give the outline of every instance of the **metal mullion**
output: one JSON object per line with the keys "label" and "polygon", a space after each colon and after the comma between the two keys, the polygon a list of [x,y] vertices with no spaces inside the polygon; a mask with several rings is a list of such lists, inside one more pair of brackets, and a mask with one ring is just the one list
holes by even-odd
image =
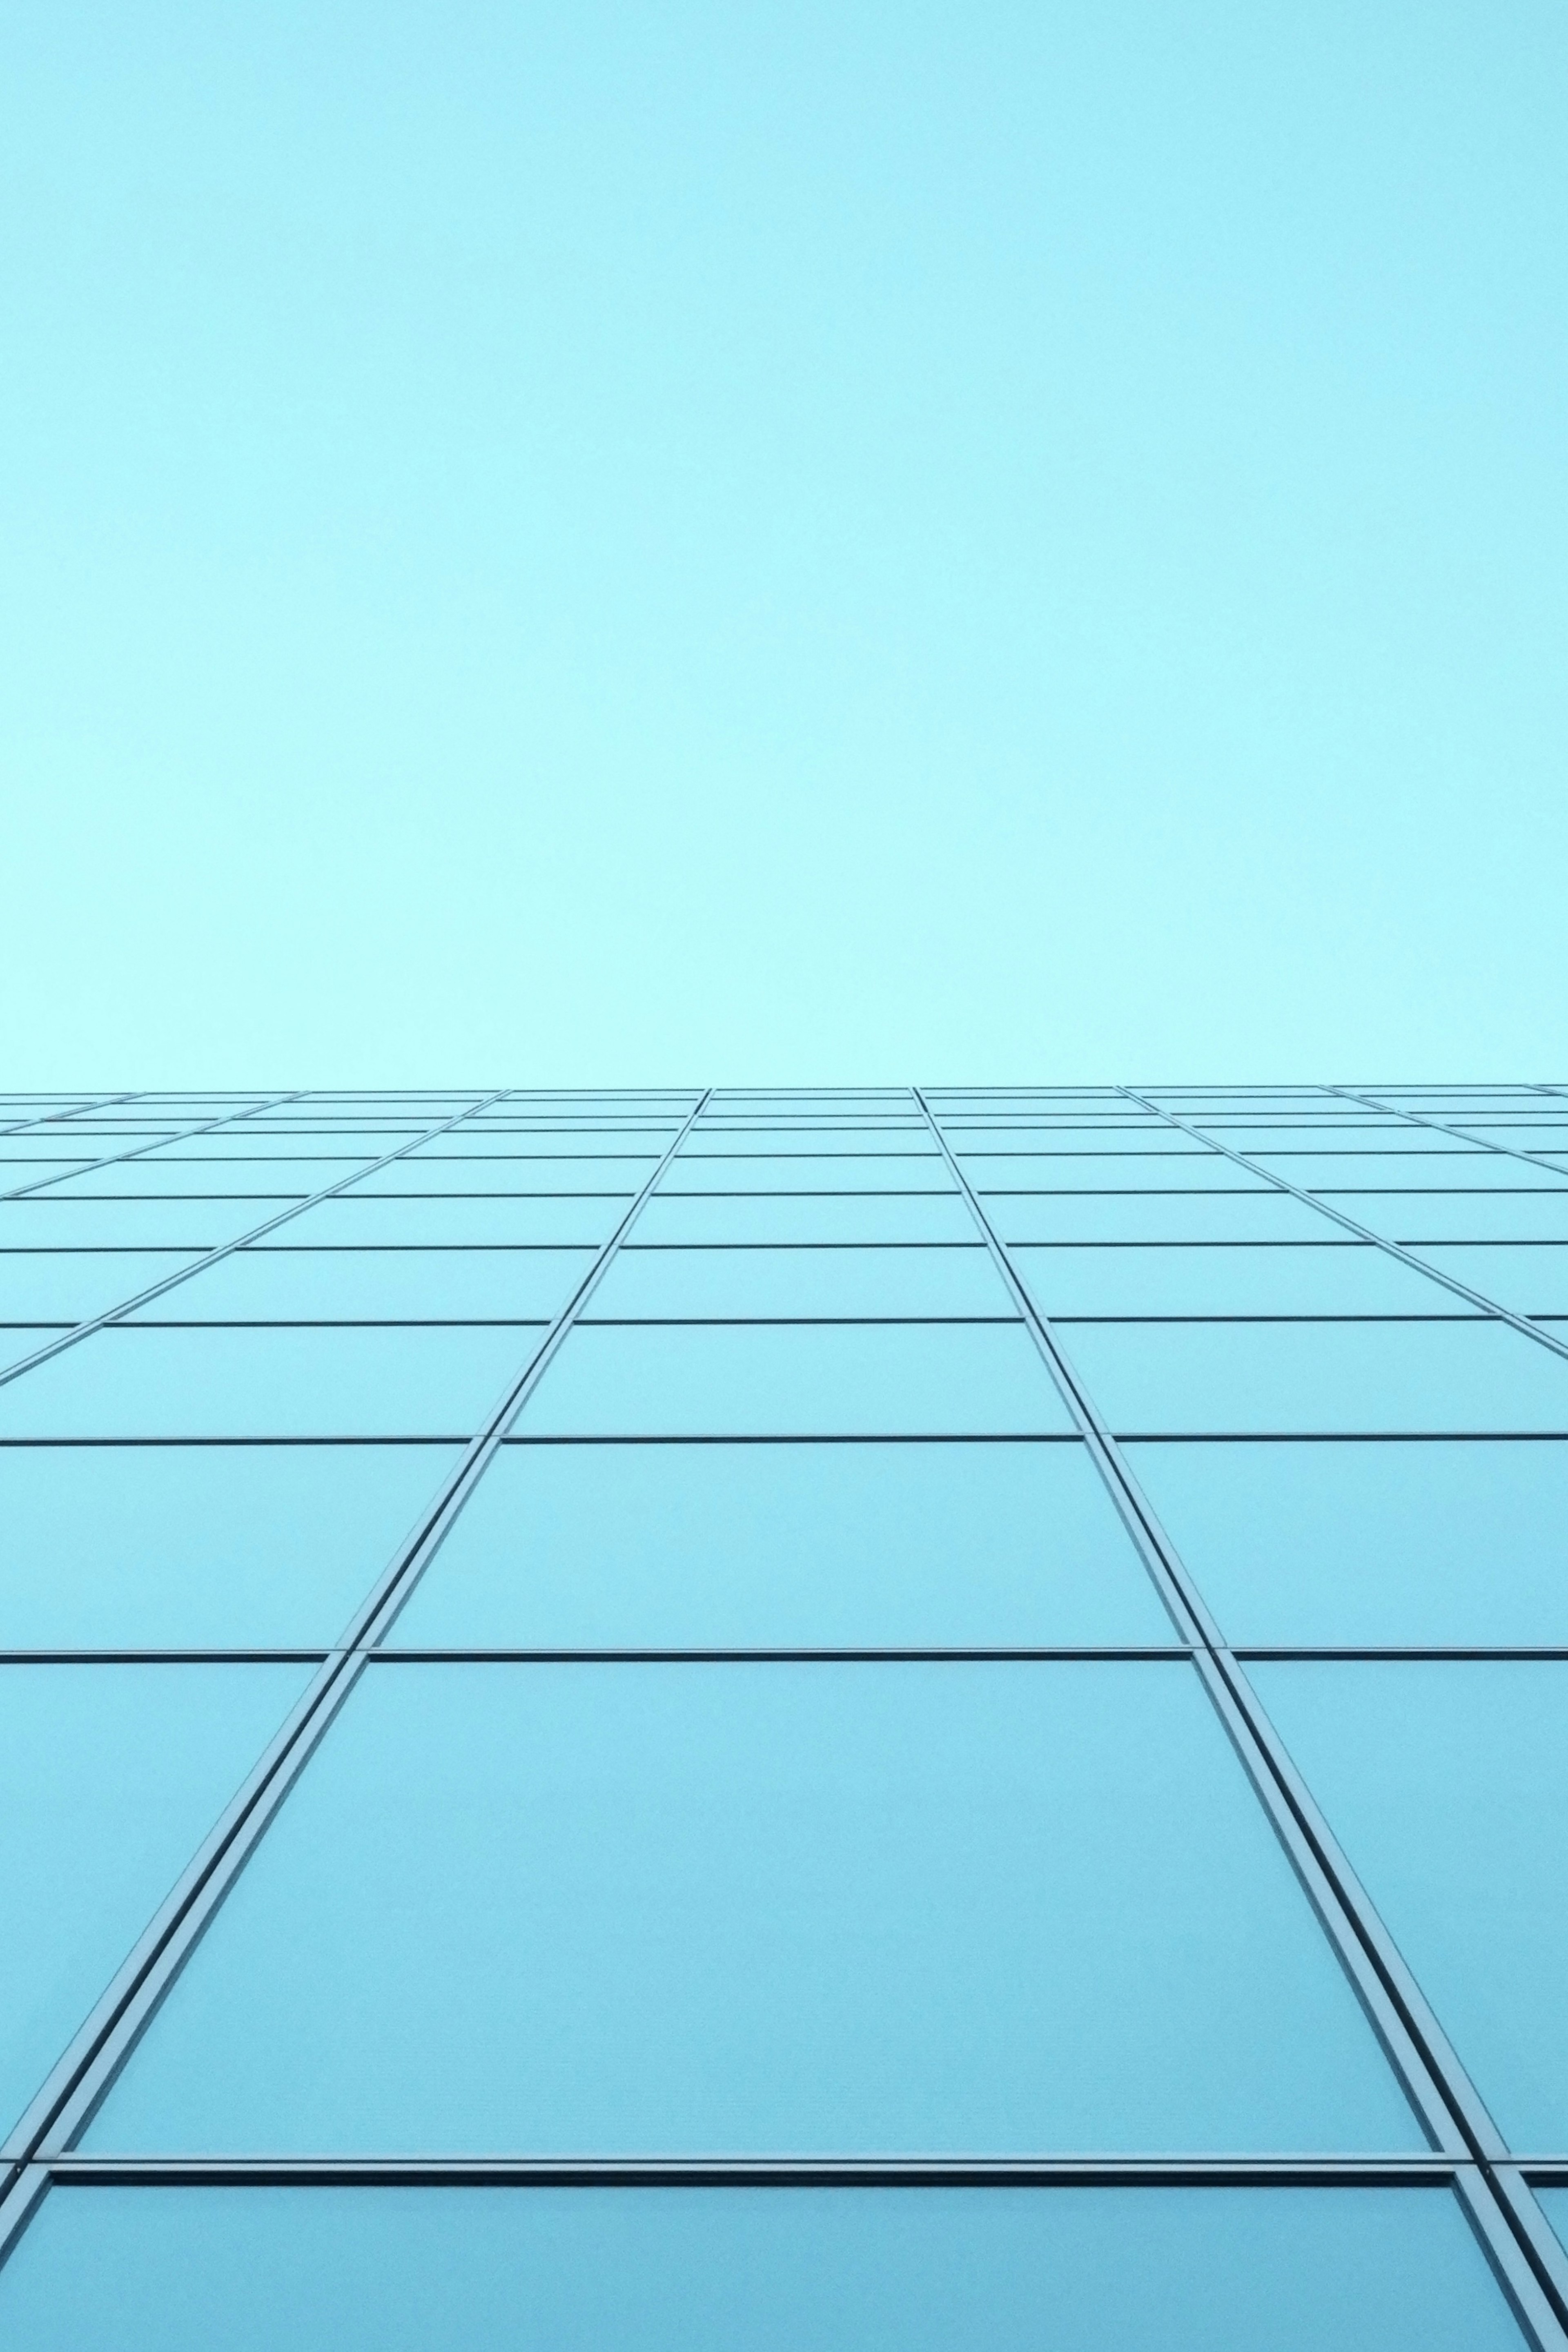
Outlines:
{"label": "metal mullion", "polygon": [[1297,1185],[1197,1127],[1125,1087],[1122,1092],[1273,1187],[1333,1220],[1364,1242],[1373,1244],[1469,1302],[1472,1306],[1562,1357],[1568,1358],[1568,1341],[1560,1340],[1531,1321],[1469,1286],[1447,1271],[1428,1264],[1402,1244],[1368,1228],[1322,1196]]}
{"label": "metal mullion", "polygon": [[1118,1504],[1158,1582],[1175,1591],[1203,1640],[1193,1661],[1253,1787],[1417,2116],[1439,2151],[1479,2162],[1463,2198],[1466,2214],[1521,2324],[1537,2345],[1561,2346],[1568,2330],[1568,2307],[1560,2311],[1552,2295],[1550,2263],[1534,2231],[1522,2233],[1490,2168],[1507,2153],[1494,2122],[1316,1804],[1107,1427],[1022,1282],[919,1089],[914,1089],[1002,1270],[1026,1309],[1031,1327]]}
{"label": "metal mullion", "polygon": [[[163,1135],[91,1162],[87,1167],[71,1171],[78,1176],[135,1160],[172,1142],[188,1140],[304,1097],[302,1089],[261,1102],[251,1103],[242,1111],[231,1111],[176,1135]],[[42,1191],[49,1186],[69,1181],[65,1177],[54,1174],[0,1194],[0,1200],[16,1200]],[[72,1199],[93,1196],[69,1195]]]}
{"label": "metal mullion", "polygon": [[0,2154],[14,2162],[62,2153],[87,2125],[235,1881],[365,1669],[371,1652],[414,1587],[524,1402],[548,1368],[629,1226],[701,1108],[700,1101],[573,1293],[507,1389],[421,1520],[356,1612],[313,1681],[245,1782],[32,2102]]}
{"label": "metal mullion", "polygon": [[1443,1133],[1475,1149],[1517,1159],[1527,1164],[1542,1167],[1562,1177],[1568,1185],[1568,1171],[1542,1154],[1475,1137],[1451,1123],[1411,1111],[1397,1104],[1386,1104],[1351,1089],[1333,1087],[1323,1090],[1373,1108],[1390,1111],[1398,1118],[1429,1130]]}
{"label": "metal mullion", "polygon": [[1373,2186],[1450,2189],[1465,2166],[1446,2158],[1391,2155],[1263,2158],[1179,2154],[1161,2157],[1033,2156],[987,2158],[942,2155],[780,2157],[671,2156],[464,2157],[460,2156],[104,2157],[69,2154],[45,2160],[33,2168],[55,2180],[87,2185],[482,2186],[926,2187],[1285,2187]]}
{"label": "metal mullion", "polygon": [[50,1125],[66,1125],[71,1118],[82,1117],[140,1098],[135,1089],[131,1091],[73,1105],[69,1110],[57,1110],[11,1123],[0,1129],[0,1139]]}
{"label": "metal mullion", "polygon": [[366,1162],[312,1195],[295,1201],[255,1227],[200,1255],[185,1265],[117,1305],[64,1332],[57,1339],[0,1370],[0,1387],[78,1342],[137,1310],[234,1252],[253,1244],[261,1237],[415,1149],[417,1145],[456,1126],[493,1102],[506,1098],[510,1089],[500,1089],[423,1134],[415,1136],[376,1160]]}

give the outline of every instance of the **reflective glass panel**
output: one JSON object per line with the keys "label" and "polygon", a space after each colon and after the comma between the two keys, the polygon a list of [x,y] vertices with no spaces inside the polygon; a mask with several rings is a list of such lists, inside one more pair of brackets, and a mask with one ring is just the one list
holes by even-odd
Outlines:
{"label": "reflective glass panel", "polygon": [[57,1182],[46,1197],[59,1201],[68,1197],[135,1200],[210,1195],[279,1201],[308,1196],[348,1173],[356,1163],[273,1159],[253,1161],[182,1162],[162,1156],[112,1162]]}
{"label": "reflective glass panel", "polygon": [[1017,1194],[992,1194],[981,1192],[982,1202],[1004,1243],[1272,1242],[1335,1240],[1343,1231],[1312,1207],[1274,1192],[1239,1193]]}
{"label": "reflective glass panel", "polygon": [[87,1251],[10,1251],[0,1255],[0,1321],[43,1321],[67,1324],[94,1318],[194,1261],[195,1252],[121,1252]]}
{"label": "reflective glass panel", "polygon": [[977,1237],[976,1221],[962,1196],[956,1192],[944,1196],[885,1193],[840,1197],[822,1196],[684,1197],[657,1192],[638,1215],[635,1239],[644,1244],[970,1243]]}
{"label": "reflective glass panel", "polygon": [[657,1153],[640,1160],[626,1157],[451,1158],[444,1160],[426,1154],[392,1162],[354,1186],[355,1198],[442,1194],[507,1195],[592,1194],[630,1195],[637,1192],[657,1166]]}
{"label": "reflective glass panel", "polygon": [[1437,1244],[1423,1245],[1419,1254],[1433,1265],[1516,1313],[1531,1316],[1568,1315],[1568,1244],[1531,1244],[1455,1246]]}
{"label": "reflective glass panel", "polygon": [[1391,1153],[1380,1151],[1297,1153],[1279,1158],[1259,1155],[1260,1164],[1276,1169],[1291,1181],[1312,1191],[1390,1187],[1490,1191],[1531,1190],[1563,1184],[1563,1176],[1514,1157],[1463,1149],[1454,1142],[1443,1149],[1426,1151],[1415,1165],[1407,1152]]}
{"label": "reflective glass panel", "polygon": [[1233,1643],[1269,1645],[1568,1645],[1568,1446],[1557,1441],[1453,1441],[1138,1444],[1128,1449],[1133,1467],[1224,1633]]}
{"label": "reflective glass panel", "polygon": [[235,1252],[154,1302],[134,1319],[157,1322],[301,1320],[387,1321],[549,1320],[565,1305],[593,1260],[589,1250],[343,1249],[309,1251],[279,1246]]}
{"label": "reflective glass panel", "polygon": [[1016,1266],[1043,1312],[1053,1317],[1345,1316],[1365,1314],[1453,1314],[1466,1309],[1456,1295],[1375,1245],[1348,1242],[1342,1244],[1260,1244],[1019,1247]]}
{"label": "reflective glass panel", "polygon": [[607,1240],[626,1212],[625,1198],[561,1197],[376,1199],[356,1194],[340,1196],[302,1212],[279,1231],[279,1239],[299,1247],[598,1246]]}
{"label": "reflective glass panel", "polygon": [[0,1445],[0,1649],[324,1646],[336,1640],[457,1457],[443,1446],[29,1446]]}
{"label": "reflective glass panel", "polygon": [[110,2094],[89,2136],[98,2148],[507,2150],[1383,2149],[1417,2143],[1417,2128],[1192,1669],[1176,1661],[1136,1664],[373,1664],[360,1682]]}
{"label": "reflective glass panel", "polygon": [[393,1644],[526,1648],[976,1647],[1170,1643],[1173,1627],[1080,1444],[890,1444],[505,1445],[395,1626]]}
{"label": "reflective glass panel", "polygon": [[467,2352],[479,2344],[540,2352],[1518,2352],[1523,2343],[1450,2191],[1380,2189],[56,2189],[0,2278],[0,2326],[31,2352]]}
{"label": "reflective glass panel", "polygon": [[0,1883],[5,1889],[7,1932],[0,1939],[0,2112],[8,2128],[36,2092],[308,1680],[306,1666],[69,1665],[0,1664]]}
{"label": "reflective glass panel", "polygon": [[0,1388],[0,1434],[20,1437],[467,1436],[482,1424],[538,1344],[528,1328],[450,1327],[163,1329],[120,1325],[94,1334]]}
{"label": "reflective glass panel", "polygon": [[590,1319],[622,1318],[1012,1317],[1018,1310],[986,1247],[978,1243],[967,1246],[694,1249],[622,1246],[588,1305]]}
{"label": "reflective glass panel", "polygon": [[580,1327],[572,1331],[525,1407],[517,1425],[521,1434],[682,1435],[938,1434],[1066,1433],[1072,1425],[1056,1388],[1023,1325],[823,1325],[797,1327]]}
{"label": "reflective glass panel", "polygon": [[987,1193],[1011,1190],[1076,1192],[1256,1191],[1267,1189],[1262,1179],[1253,1177],[1220,1154],[1195,1150],[1187,1153],[1117,1155],[1113,1153],[1017,1156],[1007,1159],[967,1156],[962,1164],[972,1185]]}
{"label": "reflective glass panel", "polygon": [[68,1200],[47,1194],[0,1203],[0,1250],[129,1250],[172,1248],[195,1254],[225,1244],[259,1225],[281,1204],[220,1199],[116,1201]]}
{"label": "reflective glass panel", "polygon": [[1568,2008],[1563,2000],[1563,1953],[1568,1938],[1568,1664],[1536,1662],[1279,1663],[1249,1668],[1275,1723],[1509,2144],[1519,2151],[1568,2150]]}
{"label": "reflective glass panel", "polygon": [[1448,1322],[1080,1324],[1064,1335],[1068,1352],[1112,1425],[1127,1433],[1568,1431],[1568,1360],[1508,1327],[1480,1317]]}
{"label": "reflective glass panel", "polygon": [[1563,1192],[1501,1193],[1467,1192],[1361,1192],[1346,1191],[1324,1196],[1370,1230],[1402,1243],[1552,1240],[1568,1242],[1568,1191]]}
{"label": "reflective glass panel", "polygon": [[947,1164],[934,1147],[929,1155],[866,1156],[796,1154],[787,1157],[749,1155],[677,1157],[662,1183],[662,1196],[667,1198],[699,1192],[824,1192],[897,1191],[946,1192],[955,1189]]}

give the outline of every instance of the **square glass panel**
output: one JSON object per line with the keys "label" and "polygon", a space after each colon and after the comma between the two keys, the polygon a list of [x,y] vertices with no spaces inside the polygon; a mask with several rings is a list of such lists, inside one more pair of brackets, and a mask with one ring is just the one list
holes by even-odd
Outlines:
{"label": "square glass panel", "polygon": [[2,1664],[0,1668],[0,1776],[7,1795],[0,1812],[0,1884],[5,1886],[7,1932],[0,1940],[0,2115],[7,2130],[26,2107],[305,1685],[311,1669],[298,1665]]}
{"label": "square glass panel", "polygon": [[1176,1661],[1138,1664],[372,1664],[351,1695],[100,2108],[89,2144],[119,2150],[852,2151],[1393,2148],[1420,2144],[1416,2125],[1193,1670]]}
{"label": "square glass panel", "polygon": [[0,1446],[0,1649],[326,1647],[336,1641],[458,1458],[456,1449],[439,1446]]}
{"label": "square glass panel", "polygon": [[946,1163],[934,1147],[927,1156],[904,1155],[860,1156],[798,1153],[788,1157],[745,1154],[676,1158],[662,1182],[661,1197],[667,1199],[699,1193],[823,1193],[900,1192],[946,1193],[956,1189]]}
{"label": "square glass panel", "polygon": [[1099,1194],[995,1194],[981,1191],[982,1204],[1003,1242],[1012,1244],[1266,1242],[1333,1241],[1343,1232],[1312,1207],[1280,1192]]}
{"label": "square glass panel", "polygon": [[1224,1633],[1233,1643],[1287,1646],[1568,1646],[1568,1445],[1555,1440],[1138,1444],[1128,1449],[1132,1466]]}
{"label": "square glass panel", "polygon": [[1568,1315],[1568,1244],[1527,1243],[1466,1245],[1422,1244],[1419,1255],[1495,1302],[1525,1316]]}
{"label": "square glass panel", "polygon": [[482,1425],[542,1339],[544,1327],[223,1328],[190,1331],[115,1325],[89,1337],[0,1388],[0,1436],[108,1438],[469,1436]]}
{"label": "square glass panel", "polygon": [[382,1249],[301,1250],[282,1245],[234,1252],[190,1281],[177,1286],[132,1319],[157,1323],[268,1321],[458,1321],[549,1320],[565,1306],[594,1259],[587,1250]]}
{"label": "square glass panel", "polygon": [[0,1255],[0,1322],[42,1321],[67,1324],[90,1319],[112,1308],[194,1261],[193,1252],[9,1251]]}
{"label": "square glass panel", "polygon": [[1017,1308],[984,1244],[939,1246],[710,1249],[622,1245],[588,1304],[587,1319],[691,1318],[1015,1317]]}
{"label": "square glass panel", "polygon": [[1063,1336],[1068,1353],[1111,1425],[1125,1434],[1568,1432],[1568,1360],[1505,1325],[1474,1316],[1455,1321],[1135,1324],[1079,1324]]}
{"label": "square glass panel", "polygon": [[68,2187],[51,2191],[0,2279],[0,2327],[33,2352],[468,2352],[481,2345],[529,2352],[1520,2352],[1523,2342],[1451,2191],[1445,2189],[635,2189]]}
{"label": "square glass panel", "polygon": [[1563,2000],[1563,1955],[1568,1934],[1568,1664],[1558,1662],[1416,1662],[1258,1664],[1249,1669],[1291,1754],[1511,2147],[1521,2152],[1568,2150],[1568,2008]]}
{"label": "square glass panel", "polygon": [[570,1649],[1012,1647],[1169,1643],[1177,1637],[1099,1478],[1080,1443],[893,1444],[506,1445],[496,1457],[392,1631],[392,1646]]}
{"label": "square glass panel", "polygon": [[1374,1245],[1347,1240],[1343,1244],[1291,1244],[1019,1247],[1013,1259],[1019,1273],[1047,1317],[1148,1317],[1420,1315],[1449,1316],[1467,1311],[1458,1297]]}
{"label": "square glass panel", "polygon": [[607,1241],[627,1212],[626,1198],[560,1197],[379,1199],[347,1193],[306,1210],[278,1231],[278,1241],[298,1247],[384,1247],[562,1246],[596,1248]]}
{"label": "square glass panel", "polygon": [[740,1435],[1020,1434],[1068,1433],[1073,1424],[1032,1340],[1022,1325],[904,1324],[745,1327],[579,1327],[572,1330],[518,1417],[520,1435]]}
{"label": "square glass panel", "polygon": [[684,1197],[656,1192],[640,1213],[633,1232],[642,1244],[741,1244],[926,1243],[973,1243],[977,1237],[977,1222],[963,1197],[955,1191],[947,1195],[883,1193],[843,1196]]}

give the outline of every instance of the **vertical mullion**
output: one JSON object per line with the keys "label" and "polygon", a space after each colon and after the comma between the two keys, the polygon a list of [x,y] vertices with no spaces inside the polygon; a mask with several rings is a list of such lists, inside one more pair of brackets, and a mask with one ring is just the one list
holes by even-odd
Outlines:
{"label": "vertical mullion", "polygon": [[1519,1160],[1524,1163],[1546,1169],[1563,1177],[1568,1184],[1568,1172],[1545,1155],[1469,1134],[1464,1129],[1347,1087],[1329,1087],[1322,1091],[1366,1108],[1390,1114],[1429,1130],[1444,1134],[1474,1149]]}

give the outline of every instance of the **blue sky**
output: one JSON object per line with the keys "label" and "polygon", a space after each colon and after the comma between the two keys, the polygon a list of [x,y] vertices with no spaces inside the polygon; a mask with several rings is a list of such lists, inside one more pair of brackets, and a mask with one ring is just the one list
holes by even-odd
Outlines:
{"label": "blue sky", "polygon": [[1568,16],[1558,2],[1087,0],[1070,5],[416,0],[19,5],[0,8],[0,765],[7,882],[0,960],[7,1083],[511,1083],[1564,1075],[1568,854]]}

